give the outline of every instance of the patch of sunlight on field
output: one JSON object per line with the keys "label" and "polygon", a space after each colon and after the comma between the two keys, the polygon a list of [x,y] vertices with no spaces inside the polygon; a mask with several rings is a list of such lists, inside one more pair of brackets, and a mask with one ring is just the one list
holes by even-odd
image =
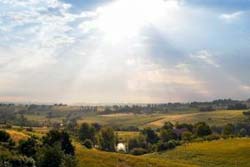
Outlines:
{"label": "patch of sunlight on field", "polygon": [[131,155],[114,153],[104,152],[96,150],[88,150],[83,148],[80,144],[77,143],[75,144],[76,148],[76,155],[79,162],[79,167],[196,167],[193,165],[189,165],[176,162],[169,160],[160,159],[156,158],[151,158],[139,156],[133,156]]}
{"label": "patch of sunlight on field", "polygon": [[220,110],[222,111],[206,112],[201,112],[184,114],[180,114],[164,115],[162,119],[156,121],[150,122],[147,126],[155,127],[159,127],[163,125],[165,122],[169,121],[175,123],[177,122],[182,123],[195,123],[201,121],[207,122],[208,124],[213,125],[224,125],[228,123],[234,123],[240,121],[241,121],[245,118],[244,117],[242,113],[244,111],[240,110]]}
{"label": "patch of sunlight on field", "polygon": [[146,156],[173,160],[187,162],[185,163],[196,164],[201,166],[210,167],[250,167],[250,138],[244,138],[242,139],[233,139],[221,140],[209,142],[192,143],[185,146],[180,146],[173,150],[162,153],[157,153]]}
{"label": "patch of sunlight on field", "polygon": [[7,133],[9,133],[13,141],[18,142],[21,140],[25,140],[29,138],[29,135],[26,134],[22,132],[20,132],[13,130],[6,130]]}

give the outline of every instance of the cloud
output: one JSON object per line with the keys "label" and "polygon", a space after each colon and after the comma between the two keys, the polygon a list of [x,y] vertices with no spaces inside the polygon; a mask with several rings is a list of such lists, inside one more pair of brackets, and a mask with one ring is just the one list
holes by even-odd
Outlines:
{"label": "cloud", "polygon": [[191,58],[202,61],[203,62],[209,65],[213,65],[211,66],[218,68],[221,66],[219,64],[214,61],[214,57],[211,53],[206,50],[201,50],[195,53],[196,54],[191,54]]}
{"label": "cloud", "polygon": [[220,19],[221,19],[227,22],[231,22],[239,19],[244,13],[243,11],[239,11],[237,12],[226,14],[222,14],[220,15]]}
{"label": "cloud", "polygon": [[[230,13],[229,9],[223,11],[186,4],[190,1],[186,1],[142,0],[119,0],[107,3],[93,4],[86,11],[83,2],[52,0],[0,0],[0,34],[1,38],[0,45],[0,92],[4,99],[16,101],[39,101],[46,102],[50,101],[79,102],[160,102],[202,100],[222,96],[230,96],[245,97],[246,95],[239,85],[247,85],[242,78],[247,76],[248,65],[243,64],[235,57],[232,62],[237,61],[236,67],[242,66],[241,77],[236,77],[237,69],[232,67],[230,72],[225,66],[229,64],[228,55],[240,49],[246,53],[250,53],[242,46],[248,46],[246,35],[249,31],[240,32],[240,29],[233,29],[231,24],[222,24],[217,15],[223,13]],[[235,25],[249,26],[242,23],[237,23]]]}

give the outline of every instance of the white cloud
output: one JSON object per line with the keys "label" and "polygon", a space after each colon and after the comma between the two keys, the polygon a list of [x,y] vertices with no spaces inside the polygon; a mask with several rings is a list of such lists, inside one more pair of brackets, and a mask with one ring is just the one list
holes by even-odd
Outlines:
{"label": "white cloud", "polygon": [[237,12],[232,13],[222,14],[220,15],[219,18],[227,22],[231,22],[236,20],[240,18],[244,13],[243,11],[239,11]]}
{"label": "white cloud", "polygon": [[214,57],[214,55],[213,55],[209,52],[206,50],[201,50],[196,53],[194,54],[191,54],[191,58],[199,60],[206,63],[206,64],[211,65],[214,67],[219,68],[220,66],[219,64],[215,62]]}

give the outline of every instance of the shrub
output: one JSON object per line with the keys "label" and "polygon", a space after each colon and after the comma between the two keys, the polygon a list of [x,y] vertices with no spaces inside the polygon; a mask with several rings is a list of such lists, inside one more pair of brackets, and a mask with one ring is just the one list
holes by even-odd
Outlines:
{"label": "shrub", "polygon": [[142,155],[147,153],[147,150],[143,148],[135,148],[131,150],[130,153],[134,155]]}
{"label": "shrub", "polygon": [[157,151],[159,152],[171,149],[174,149],[175,148],[177,144],[175,140],[171,140],[167,142],[162,142],[158,143],[157,147]]}
{"label": "shrub", "polygon": [[23,140],[22,139],[19,143],[18,149],[20,153],[29,157],[34,156],[36,153],[36,149],[37,143],[35,139],[33,138],[29,138],[29,139],[25,141]]}
{"label": "shrub", "polygon": [[114,152],[115,151],[116,137],[114,130],[112,128],[106,127],[107,128],[102,128],[100,131],[99,142],[101,150]]}
{"label": "shrub", "polygon": [[176,146],[176,141],[175,140],[172,140],[168,141],[167,145],[168,143],[168,148],[170,149],[174,149]]}
{"label": "shrub", "polygon": [[239,134],[242,138],[243,137],[247,136],[247,130],[245,128],[241,128],[239,132]]}
{"label": "shrub", "polygon": [[218,140],[220,139],[220,136],[215,134],[210,134],[212,135],[207,136],[205,139],[209,141]]}
{"label": "shrub", "polygon": [[195,125],[195,130],[196,134],[198,137],[202,137],[210,135],[212,132],[209,126],[204,122],[200,122],[196,124]]}
{"label": "shrub", "polygon": [[40,149],[37,155],[37,167],[60,167],[61,163],[62,165],[64,155],[60,148],[58,147],[53,147],[47,146],[49,147],[44,147]]}
{"label": "shrub", "polygon": [[0,130],[0,142],[8,142],[8,141],[10,138],[10,136],[6,131]]}
{"label": "shrub", "polygon": [[91,140],[87,139],[83,142],[83,145],[88,149],[92,149],[93,147],[93,142]]}

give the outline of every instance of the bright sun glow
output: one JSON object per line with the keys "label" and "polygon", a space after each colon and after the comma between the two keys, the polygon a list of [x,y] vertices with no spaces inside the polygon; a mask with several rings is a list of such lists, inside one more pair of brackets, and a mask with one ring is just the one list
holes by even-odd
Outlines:
{"label": "bright sun glow", "polygon": [[152,0],[117,0],[109,5],[98,9],[99,17],[97,21],[97,26],[105,35],[111,42],[119,42],[123,39],[131,38],[138,34],[142,28],[148,25],[151,25],[160,20],[164,16],[167,11],[165,10],[170,10],[179,6],[176,1]]}

